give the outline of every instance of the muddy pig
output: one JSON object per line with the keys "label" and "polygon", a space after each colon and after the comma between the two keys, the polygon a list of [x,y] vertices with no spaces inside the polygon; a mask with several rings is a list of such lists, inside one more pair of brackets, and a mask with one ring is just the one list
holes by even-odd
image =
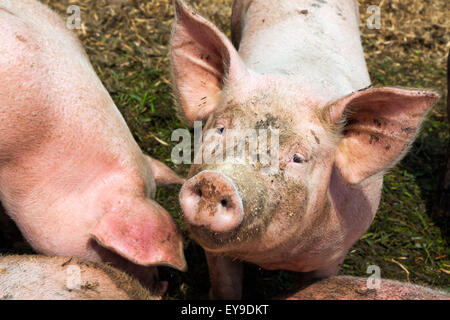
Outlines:
{"label": "muddy pig", "polygon": [[136,280],[129,275],[107,264],[97,263],[76,258],[62,257],[53,257],[38,255],[12,255],[10,256],[0,256],[0,300],[130,300],[153,300],[159,298],[154,296]]}
{"label": "muddy pig", "polygon": [[95,73],[83,48],[78,40],[57,15],[41,3],[32,0],[16,1],[0,0],[0,79],[0,199],[7,213],[15,222],[26,239],[36,251],[45,255],[73,256],[99,262],[109,261],[135,275],[148,284],[156,283],[157,269],[149,266],[167,265],[180,270],[186,269],[181,236],[175,223],[167,212],[154,200],[156,184],[180,183],[184,181],[162,163],[143,154],[110,96]]}
{"label": "muddy pig", "polygon": [[392,280],[386,280],[382,279],[378,286],[368,287],[366,278],[355,277],[351,276],[335,276],[311,284],[293,294],[277,298],[285,300],[450,300],[450,295],[446,292],[425,287],[408,283],[404,283]]}
{"label": "muddy pig", "polygon": [[[356,1],[285,0],[276,2],[265,0],[235,0],[231,22],[233,43],[211,23],[177,0],[175,4],[176,19],[171,45],[171,62],[174,85],[181,112],[188,123],[205,120],[202,154],[197,153],[187,181],[180,192],[180,203],[191,235],[206,251],[212,285],[210,295],[214,298],[239,299],[242,291],[242,261],[253,263],[267,269],[284,269],[298,272],[302,281],[335,275],[349,249],[370,226],[379,204],[384,174],[403,157],[414,140],[426,113],[438,99],[438,95],[431,91],[385,87],[372,88],[360,40],[358,6]],[[257,130],[258,157],[264,161],[253,161],[254,139],[247,139],[246,130]],[[239,143],[228,135],[237,136],[240,142],[245,141],[243,151],[229,158],[239,148]],[[275,147],[270,152],[270,163],[264,155],[263,145]],[[278,142],[272,145],[272,137]]]}

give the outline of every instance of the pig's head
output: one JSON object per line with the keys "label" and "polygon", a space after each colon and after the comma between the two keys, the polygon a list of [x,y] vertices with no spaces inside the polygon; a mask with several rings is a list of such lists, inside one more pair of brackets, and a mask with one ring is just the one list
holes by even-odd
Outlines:
{"label": "pig's head", "polygon": [[[236,164],[236,158],[232,161],[216,161],[217,153],[203,154],[202,164],[194,164],[180,194],[181,206],[193,238],[208,250],[217,252],[248,251],[258,247],[275,247],[295,232],[298,237],[304,232],[306,239],[313,228],[320,231],[327,218],[322,214],[330,204],[327,195],[333,170],[339,173],[346,185],[356,188],[378,179],[404,155],[414,138],[426,112],[437,99],[437,94],[430,92],[389,88],[364,89],[335,101],[326,100],[309,89],[307,84],[296,82],[295,77],[287,75],[258,74],[246,68],[238,53],[226,36],[213,25],[185,6],[182,1],[175,1],[176,13],[176,26],[173,34],[171,56],[175,89],[185,118],[189,122],[206,120],[204,136],[208,130],[208,138],[204,137],[203,150],[213,150],[222,145],[225,154],[237,147],[227,142],[230,131],[242,130],[242,136],[246,129],[268,129],[270,138],[278,130],[277,170],[267,170],[267,164],[249,161],[247,152],[243,152],[244,164]],[[261,242],[261,236],[268,232],[277,235],[270,244]]]}

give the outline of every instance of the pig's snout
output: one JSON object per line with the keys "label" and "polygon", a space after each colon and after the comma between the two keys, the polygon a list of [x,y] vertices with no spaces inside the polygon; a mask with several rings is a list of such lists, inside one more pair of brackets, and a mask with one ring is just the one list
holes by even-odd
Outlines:
{"label": "pig's snout", "polygon": [[218,172],[204,171],[189,179],[183,186],[180,193],[180,202],[186,221],[190,224],[196,226],[203,226],[214,232],[227,232],[232,230],[241,224],[244,216],[244,212],[241,198],[233,181],[225,175]]}

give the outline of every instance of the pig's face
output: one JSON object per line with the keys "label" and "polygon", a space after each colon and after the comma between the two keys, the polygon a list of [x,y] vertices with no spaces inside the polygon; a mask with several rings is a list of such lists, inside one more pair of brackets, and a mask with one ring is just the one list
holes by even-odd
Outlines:
{"label": "pig's face", "polygon": [[[332,152],[336,136],[332,128],[325,128],[322,123],[321,102],[298,93],[300,89],[289,80],[278,77],[274,78],[248,74],[244,81],[245,85],[234,85],[229,82],[220,101],[218,109],[209,117],[204,129],[202,150],[204,150],[202,163],[192,165],[188,181],[184,186],[180,195],[181,205],[192,235],[203,246],[211,250],[236,250],[247,247],[253,247],[268,227],[275,228],[287,219],[303,225],[310,224],[308,213],[319,205],[314,203],[322,199],[313,193],[325,193],[333,161]],[[242,141],[247,129],[253,129],[262,138],[262,130],[266,130],[270,161],[251,161],[249,155],[250,139],[246,140],[246,151],[232,159],[226,157],[232,150],[236,151],[237,141]],[[219,155],[205,151],[219,148],[223,150]],[[278,148],[271,148],[272,139],[277,140]],[[231,139],[238,136],[239,140]]]}
{"label": "pig's face", "polygon": [[[230,41],[213,25],[186,7],[181,0],[176,0],[176,26],[173,34],[171,58],[175,88],[185,119],[189,122],[206,120],[201,164],[192,165],[189,179],[181,189],[180,200],[184,215],[194,238],[209,251],[232,253],[236,256],[248,258],[249,253],[286,246],[288,241],[300,251],[324,251],[330,249],[335,242],[353,242],[370,222],[377,205],[361,210],[361,198],[372,197],[365,194],[358,199],[348,198],[352,202],[345,211],[347,216],[333,208],[337,198],[342,197],[342,190],[356,190],[364,184],[380,184],[383,174],[400,160],[412,143],[425,114],[439,96],[432,92],[391,88],[376,88],[362,89],[337,100],[325,98],[325,94],[314,91],[312,86],[289,74],[258,74],[246,67]],[[227,159],[228,153],[240,149],[227,139],[233,132],[241,142],[249,129],[256,129],[258,137],[265,128],[269,137],[277,136],[279,144],[272,145],[272,139],[265,139],[271,154],[269,166],[260,152],[255,157],[250,144],[233,162]],[[225,162],[218,161],[220,155],[225,152]],[[241,159],[248,154],[256,161]],[[265,140],[257,138],[258,146]]]}

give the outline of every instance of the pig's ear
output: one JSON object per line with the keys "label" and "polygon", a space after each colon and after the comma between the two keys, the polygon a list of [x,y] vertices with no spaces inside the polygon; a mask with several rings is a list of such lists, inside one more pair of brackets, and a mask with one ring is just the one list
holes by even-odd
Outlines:
{"label": "pig's ear", "polygon": [[406,153],[413,142],[426,113],[439,98],[438,94],[428,91],[410,90],[386,87],[361,90],[345,97],[330,106],[328,116],[333,124],[337,124],[340,120],[344,125],[342,132],[342,139],[339,144],[335,163],[343,178],[350,184],[359,184],[371,177],[382,174],[394,166]]}
{"label": "pig's ear", "polygon": [[158,185],[182,184],[186,181],[175,173],[175,172],[163,163],[155,159],[148,156],[145,156],[146,159],[152,172],[157,186]]}
{"label": "pig's ear", "polygon": [[183,252],[182,239],[177,227],[171,217],[164,208],[154,201],[142,199],[134,199],[126,205],[120,204],[115,206],[111,206],[110,210],[105,213],[97,224],[91,231],[91,236],[101,245],[113,251],[127,259],[137,264],[147,266],[154,266],[163,265],[172,267],[182,271],[186,271],[187,267]]}
{"label": "pig's ear", "polygon": [[176,22],[171,41],[171,59],[172,75],[177,96],[186,120],[190,122],[203,120],[217,108],[219,97],[225,80],[240,79],[246,70],[236,50],[228,38],[211,23],[191,10],[180,0],[174,0]]}

